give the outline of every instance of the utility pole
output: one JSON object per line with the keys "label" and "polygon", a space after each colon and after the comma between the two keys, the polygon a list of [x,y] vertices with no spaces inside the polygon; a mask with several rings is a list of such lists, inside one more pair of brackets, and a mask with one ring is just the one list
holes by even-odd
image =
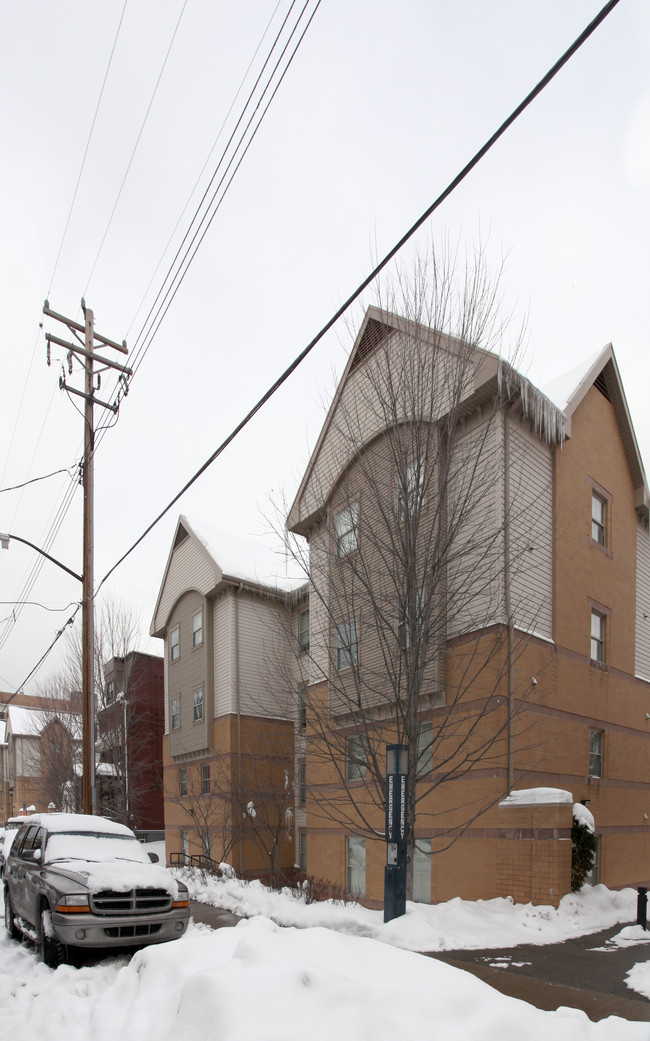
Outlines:
{"label": "utility pole", "polygon": [[[84,422],[83,489],[83,574],[82,625],[82,680],[83,770],[82,777],[83,813],[95,815],[97,808],[95,777],[95,708],[94,685],[94,423],[93,407],[95,402],[114,413],[118,412],[118,406],[101,401],[95,397],[94,376],[107,368],[117,370],[125,376],[132,374],[132,370],[100,354],[95,353],[95,348],[110,347],[124,354],[128,354],[126,342],[119,344],[95,332],[93,313],[82,298],[81,305],[85,320],[84,325],[52,311],[46,299],[42,312],[49,317],[64,324],[79,342],[72,343],[46,332],[48,347],[48,364],[50,364],[50,344],[55,344],[68,350],[68,372],[72,373],[72,357],[77,354],[84,359],[85,377],[85,390],[80,391],[68,385],[63,375],[59,380],[60,388],[85,399]],[[94,361],[100,362],[102,368],[95,373]]]}

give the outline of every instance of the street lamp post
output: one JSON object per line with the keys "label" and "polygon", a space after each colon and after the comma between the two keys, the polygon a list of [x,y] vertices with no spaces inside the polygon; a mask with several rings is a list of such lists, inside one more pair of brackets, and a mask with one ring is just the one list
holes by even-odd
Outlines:
{"label": "street lamp post", "polygon": [[[88,814],[96,812],[95,797],[95,761],[94,706],[94,668],[92,648],[92,642],[84,638],[82,652],[83,693],[83,811]],[[92,636],[92,622],[93,606],[91,597],[86,595],[86,579],[30,541],[14,534],[0,533],[0,547],[8,550],[11,539],[23,543],[31,548],[81,583],[84,588],[84,597],[83,608],[85,623],[84,630],[89,629]]]}

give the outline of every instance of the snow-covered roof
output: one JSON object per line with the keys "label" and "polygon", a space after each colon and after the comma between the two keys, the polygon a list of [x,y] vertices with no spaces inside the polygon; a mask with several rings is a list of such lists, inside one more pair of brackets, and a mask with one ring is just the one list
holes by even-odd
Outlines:
{"label": "snow-covered roof", "polygon": [[288,592],[294,591],[306,582],[305,573],[298,573],[295,565],[281,549],[275,549],[261,539],[247,538],[210,527],[202,522],[182,515],[181,522],[196,535],[225,576],[236,578]]}
{"label": "snow-covered roof", "polygon": [[557,377],[540,388],[541,392],[548,398],[563,412],[567,410],[569,403],[574,396],[576,391],[587,378],[603,352],[601,350],[592,355],[584,361],[567,372]]}
{"label": "snow-covered roof", "polygon": [[12,734],[22,736],[38,736],[44,725],[43,714],[42,710],[35,710],[16,705],[10,705],[7,710],[8,716],[8,728]]}

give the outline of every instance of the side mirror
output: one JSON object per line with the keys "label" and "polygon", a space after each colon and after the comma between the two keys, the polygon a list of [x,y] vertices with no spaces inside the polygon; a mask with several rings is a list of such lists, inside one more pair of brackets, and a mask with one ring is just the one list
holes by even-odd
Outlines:
{"label": "side mirror", "polygon": [[40,862],[42,858],[42,853],[41,849],[37,849],[33,851],[33,860],[37,862]]}
{"label": "side mirror", "polygon": [[148,855],[151,862],[155,864],[155,863],[159,863],[159,858],[158,854],[154,853],[155,852],[148,851]]}

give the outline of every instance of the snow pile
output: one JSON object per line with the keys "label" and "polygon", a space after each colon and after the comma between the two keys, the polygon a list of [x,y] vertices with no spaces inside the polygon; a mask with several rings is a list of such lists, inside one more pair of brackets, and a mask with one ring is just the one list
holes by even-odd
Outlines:
{"label": "snow pile", "polygon": [[246,883],[233,878],[216,878],[195,870],[182,869],[176,872],[189,888],[191,898],[220,907],[247,918],[262,915],[283,926],[322,927],[355,936],[369,937],[413,951],[434,951],[510,947],[523,943],[550,944],[636,919],[636,890],[609,891],[605,886],[585,887],[580,893],[564,896],[559,907],[516,904],[509,898],[469,901],[456,898],[445,903],[430,905],[408,902],[406,916],[384,925],[382,911],[373,911],[358,905],[326,901],[309,904],[294,890],[272,891],[258,882]]}
{"label": "snow pile", "polygon": [[414,1041],[435,1036],[436,1041],[502,1041],[507,1037],[532,1041],[638,1041],[647,1041],[648,1024],[628,1022],[614,1017],[593,1024],[583,1012],[564,1008],[549,1013],[502,995],[470,975],[444,963],[371,941],[321,929],[281,929],[262,917],[216,932],[195,925],[182,940],[142,950],[129,961],[112,958],[93,967],[77,970],[64,965],[54,972],[36,964],[28,949],[0,939],[0,1003],[4,1037],[38,1037],[40,1041],[138,1041],[151,1036],[160,1041],[263,1041],[276,1038],[288,1041],[329,1041],[333,1038]]}

